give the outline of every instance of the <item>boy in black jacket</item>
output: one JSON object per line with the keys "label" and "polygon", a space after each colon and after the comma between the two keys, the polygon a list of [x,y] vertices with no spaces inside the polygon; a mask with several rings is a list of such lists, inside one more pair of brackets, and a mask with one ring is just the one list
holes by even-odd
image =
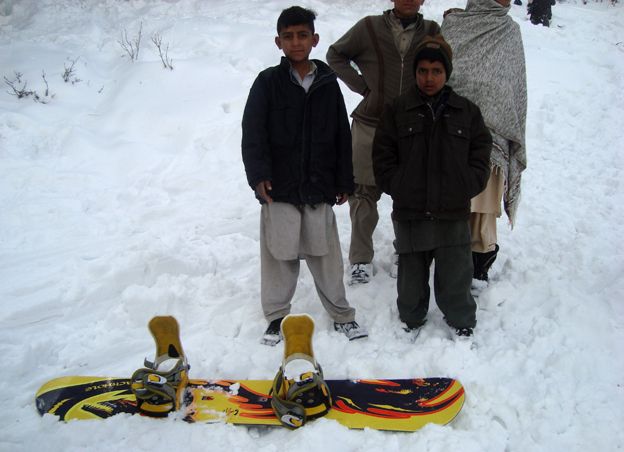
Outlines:
{"label": "boy in black jacket", "polygon": [[457,336],[471,336],[476,323],[476,304],[470,292],[473,270],[469,225],[470,200],[484,189],[490,173],[490,155],[492,139],[478,107],[467,99],[455,93],[446,83],[452,69],[452,50],[440,35],[433,37],[425,37],[417,50],[414,63],[416,85],[386,108],[376,132],[373,148],[373,160],[375,177],[378,185],[394,199],[392,217],[395,222],[396,248],[399,255],[399,264],[397,284],[398,294],[397,302],[400,319],[406,324],[406,330],[416,334],[425,322],[429,303],[429,268],[435,258],[434,286],[436,301],[450,326],[454,328]]}
{"label": "boy in black jacket", "polygon": [[261,204],[261,305],[269,325],[262,340],[263,344],[274,345],[280,341],[280,321],[289,313],[299,273],[300,259],[305,259],[310,270],[321,302],[333,320],[336,331],[344,333],[350,340],[367,336],[366,331],[355,322],[355,311],[346,300],[343,278],[343,263],[335,218],[332,208],[334,204],[343,204],[354,189],[349,125],[343,98],[334,73],[324,62],[309,59],[310,52],[320,38],[314,31],[315,12],[294,6],[284,10],[278,18],[276,44],[284,53],[280,65],[268,68],[259,74],[250,91],[242,121],[242,154],[248,182]]}

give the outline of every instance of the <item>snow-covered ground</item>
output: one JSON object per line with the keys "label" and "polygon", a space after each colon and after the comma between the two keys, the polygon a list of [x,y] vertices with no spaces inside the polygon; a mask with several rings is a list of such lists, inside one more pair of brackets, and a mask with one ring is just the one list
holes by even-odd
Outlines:
{"label": "snow-covered ground", "polygon": [[[462,380],[468,395],[460,416],[449,426],[429,426],[414,434],[348,430],[329,420],[318,420],[297,431],[216,425],[190,425],[175,419],[160,421],[121,415],[103,422],[59,423],[53,416],[39,417],[34,406],[34,393],[46,380],[63,375],[130,375],[154,349],[146,324],[153,315],[171,314],[178,318],[193,377],[268,379],[274,376],[283,351],[257,343],[266,325],[259,306],[259,207],[246,184],[240,153],[240,122],[249,87],[259,71],[280,59],[273,40],[278,12],[296,2],[272,0],[0,0],[0,73],[11,81],[17,72],[48,104],[12,97],[4,82],[0,95],[0,354],[4,363],[0,378],[0,451],[171,450],[448,451],[610,451],[624,448],[624,400],[622,347],[624,343],[624,157],[624,5],[568,0],[553,7],[553,27],[532,26],[525,18],[525,6],[511,8],[524,36],[529,82],[528,157],[519,216],[512,232],[500,218],[500,255],[493,268],[492,285],[481,297],[474,349],[450,339],[439,311],[432,305],[427,326],[414,345],[401,334],[395,303],[395,281],[388,276],[392,236],[390,200],[384,196],[376,239],[376,277],[371,284],[346,289],[360,321],[370,329],[370,339],[350,343],[333,331],[304,265],[292,312],[307,312],[316,319],[315,350],[328,378],[451,376]],[[391,1],[355,0],[310,0],[302,5],[315,8],[321,41],[311,56],[323,59],[328,46],[361,17],[392,7]],[[143,38],[138,61],[131,62],[118,43],[124,30],[133,39],[142,23]],[[441,23],[443,10],[464,4],[462,0],[427,0],[421,12]],[[346,257],[350,228],[347,206],[336,207],[343,252]],[[175,70],[164,69],[149,37],[160,32]],[[358,96],[344,89],[349,110],[357,104]],[[61,77],[74,60],[73,84]],[[50,87],[46,98],[42,70]]]}

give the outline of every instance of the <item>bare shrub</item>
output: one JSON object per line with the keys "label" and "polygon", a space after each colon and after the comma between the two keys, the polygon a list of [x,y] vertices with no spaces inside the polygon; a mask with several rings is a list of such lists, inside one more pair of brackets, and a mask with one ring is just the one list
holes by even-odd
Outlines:
{"label": "bare shrub", "polygon": [[15,71],[14,74],[14,78],[11,80],[4,76],[4,81],[6,85],[8,85],[11,91],[7,91],[8,94],[16,96],[19,99],[25,98],[33,95],[35,93],[31,90],[27,89],[28,82],[22,79],[23,75],[22,73]]}
{"label": "bare shrub", "polygon": [[141,21],[138,32],[134,39],[129,39],[128,34],[126,28],[122,33],[121,39],[118,42],[122,48],[130,58],[132,62],[138,60],[139,54],[142,35],[142,23]]}
{"label": "bare shrub", "polygon": [[158,51],[162,64],[165,69],[173,70],[172,59],[169,58],[168,54],[169,44],[167,43],[163,50],[162,36],[158,33],[154,33],[151,39]]}
{"label": "bare shrub", "polygon": [[82,80],[76,77],[75,66],[76,62],[78,61],[79,57],[73,60],[69,60],[71,64],[70,64],[68,68],[67,64],[64,64],[64,71],[62,77],[65,83],[70,83],[74,85]]}
{"label": "bare shrub", "polygon": [[45,90],[43,95],[39,94],[37,91],[28,89],[28,82],[23,79],[23,74],[14,70],[14,77],[12,80],[4,76],[4,82],[11,90],[6,92],[20,99],[32,97],[35,102],[45,104],[49,103],[52,98],[54,98],[54,94],[50,94],[49,85],[44,71],[42,69],[42,76],[45,86]]}

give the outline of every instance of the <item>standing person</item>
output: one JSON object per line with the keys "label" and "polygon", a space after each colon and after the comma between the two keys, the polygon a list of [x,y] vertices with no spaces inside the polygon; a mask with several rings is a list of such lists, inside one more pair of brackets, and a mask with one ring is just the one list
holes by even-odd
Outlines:
{"label": "standing person", "polygon": [[491,175],[485,191],[472,200],[470,221],[474,267],[474,285],[477,290],[487,285],[489,269],[496,258],[499,248],[497,236],[496,219],[501,216],[501,200],[504,200],[504,208],[512,228],[520,200],[521,175],[526,167],[525,130],[526,126],[527,94],[525,59],[522,39],[519,27],[508,14],[510,7],[510,0],[468,0],[465,10],[451,11],[444,19],[441,31],[454,52],[454,71],[449,83],[457,92],[473,101],[481,108],[485,121],[493,137],[493,145],[491,155]]}
{"label": "standing person", "polygon": [[261,302],[264,314],[269,324],[262,341],[269,346],[279,343],[281,321],[290,311],[299,273],[300,259],[305,259],[314,279],[316,289],[324,307],[334,321],[334,328],[351,339],[365,337],[368,333],[355,322],[355,311],[346,300],[343,279],[343,264],[335,217],[332,208],[334,204],[343,204],[354,188],[349,127],[345,104],[335,74],[324,62],[308,59],[312,49],[318,44],[319,37],[314,28],[315,12],[294,5],[284,10],[278,18],[276,44],[284,53],[280,64],[262,71],[255,80],[249,94],[242,121],[242,155],[248,182],[261,204],[260,242],[261,252]]}
{"label": "standing person", "polygon": [[555,0],[529,0],[527,6],[527,13],[529,14],[531,23],[535,25],[541,24],[547,27],[549,27],[552,16],[552,11],[551,7],[555,4]]}
{"label": "standing person", "polygon": [[[352,114],[353,165],[356,186],[354,194],[349,197],[351,224],[351,239],[349,253],[349,284],[368,283],[373,274],[372,260],[374,255],[373,234],[379,219],[377,205],[382,193],[375,181],[372,165],[372,144],[376,127],[385,104],[389,103],[398,95],[408,90],[413,81],[412,66],[416,46],[425,35],[439,34],[440,27],[436,22],[424,20],[419,10],[424,0],[392,0],[394,8],[386,11],[381,15],[365,17],[359,21],[328,49],[326,58],[330,66],[351,90],[364,97]],[[389,275],[396,277],[396,255]],[[353,62],[359,70],[352,67]]]}
{"label": "standing person", "polygon": [[431,263],[435,259],[434,282],[435,299],[446,320],[458,336],[472,336],[476,321],[476,304],[471,294],[472,264],[469,227],[470,199],[484,189],[490,172],[489,162],[492,139],[478,107],[467,99],[455,93],[446,82],[452,71],[452,51],[440,34],[434,37],[425,37],[416,52],[413,68],[416,85],[386,108],[376,132],[373,148],[373,159],[375,178],[381,189],[392,197],[393,203],[392,217],[395,223],[396,243],[399,259],[397,286],[398,294],[397,302],[400,319],[406,324],[405,331],[417,333],[426,320],[430,297],[429,276]]}

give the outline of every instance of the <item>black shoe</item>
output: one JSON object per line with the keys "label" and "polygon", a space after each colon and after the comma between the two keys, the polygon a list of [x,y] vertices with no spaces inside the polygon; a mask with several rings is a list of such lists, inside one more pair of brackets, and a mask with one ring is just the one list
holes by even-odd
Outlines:
{"label": "black shoe", "polygon": [[417,339],[424,325],[425,324],[422,324],[418,326],[410,326],[406,324],[403,325],[406,325],[402,327],[402,329],[406,334],[406,336],[410,342],[414,343]]}
{"label": "black shoe", "polygon": [[454,329],[455,331],[456,336],[460,338],[468,338],[473,336],[473,328],[471,327],[457,327],[450,324],[446,317],[444,317],[444,321],[446,322],[448,326]]}
{"label": "black shoe", "polygon": [[402,321],[403,325],[403,330],[406,332],[414,332],[420,330],[426,324],[427,320],[428,319],[426,319],[421,322],[417,323],[413,323]]}
{"label": "black shoe", "polygon": [[465,337],[467,338],[473,336],[473,328],[467,327],[463,327],[461,328],[455,328],[455,332],[458,337]]}
{"label": "black shoe", "polygon": [[494,250],[489,252],[484,253],[472,252],[473,264],[474,269],[473,272],[473,278],[479,280],[484,281],[488,281],[488,272],[495,260],[496,260],[497,254],[500,248],[496,243]]}
{"label": "black shoe", "polygon": [[265,345],[274,346],[278,344],[282,340],[281,329],[281,323],[284,318],[279,318],[270,322],[261,340],[261,344]]}

